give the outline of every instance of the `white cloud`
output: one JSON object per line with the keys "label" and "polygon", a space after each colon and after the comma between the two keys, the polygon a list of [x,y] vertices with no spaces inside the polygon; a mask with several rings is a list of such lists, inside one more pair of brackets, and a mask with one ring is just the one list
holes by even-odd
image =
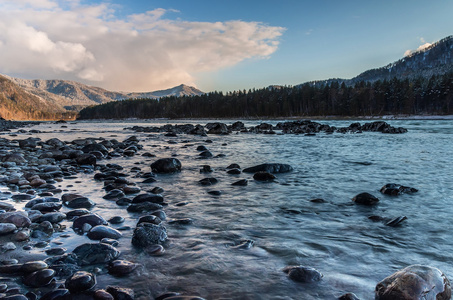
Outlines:
{"label": "white cloud", "polygon": [[404,54],[404,56],[409,56],[419,51],[423,51],[424,49],[428,48],[433,44],[428,42],[427,42],[423,39],[425,38],[420,38],[420,40],[423,44],[419,46],[416,50],[406,50]]}
{"label": "white cloud", "polygon": [[92,5],[82,5],[79,0],[0,0],[0,73],[31,78],[60,78],[79,81],[104,87],[113,90],[136,91],[148,91],[171,87],[182,83],[194,85],[196,73],[217,70],[234,65],[248,58],[267,58],[277,50],[284,28],[270,26],[256,22],[231,21],[225,22],[193,22],[165,19],[166,10],[158,9],[120,19],[116,17],[112,6],[106,4]]}

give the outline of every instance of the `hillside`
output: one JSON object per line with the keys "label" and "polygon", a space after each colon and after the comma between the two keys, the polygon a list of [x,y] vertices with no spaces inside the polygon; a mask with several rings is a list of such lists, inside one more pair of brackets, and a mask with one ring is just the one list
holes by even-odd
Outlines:
{"label": "hillside", "polygon": [[28,92],[7,78],[0,75],[0,116],[5,119],[10,120],[33,120],[56,119],[75,118],[75,113],[69,113],[59,104],[51,99],[47,101]]}

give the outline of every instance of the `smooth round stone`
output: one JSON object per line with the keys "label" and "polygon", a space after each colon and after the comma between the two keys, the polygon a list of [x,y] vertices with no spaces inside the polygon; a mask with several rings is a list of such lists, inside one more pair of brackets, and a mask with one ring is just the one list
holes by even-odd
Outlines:
{"label": "smooth round stone", "polygon": [[59,212],[50,212],[52,213],[47,213],[41,216],[40,218],[40,222],[47,221],[53,224],[58,223],[66,219],[66,214]]}
{"label": "smooth round stone", "polygon": [[65,206],[69,207],[70,208],[77,209],[84,208],[89,209],[96,205],[96,203],[86,197],[80,197],[72,199],[69,201],[64,202]]}
{"label": "smooth round stone", "polygon": [[164,211],[160,210],[153,212],[150,214],[153,215],[157,217],[161,220],[166,220],[166,213]]}
{"label": "smooth round stone", "polygon": [[151,193],[156,194],[162,194],[164,191],[164,189],[160,187],[154,187],[151,191]]}
{"label": "smooth round stone", "polygon": [[124,222],[125,220],[125,218],[121,216],[115,216],[111,218],[107,221],[111,224],[120,224]]}
{"label": "smooth round stone", "polygon": [[161,224],[157,225],[149,223],[140,223],[135,229],[131,241],[134,246],[139,247],[146,247],[155,244],[159,244],[165,242],[167,239],[167,232],[165,227]]}
{"label": "smooth round stone", "polygon": [[242,179],[240,180],[235,182],[230,185],[237,186],[247,186],[248,184],[248,180],[246,179]]}
{"label": "smooth round stone", "polygon": [[240,169],[234,168],[235,169],[231,169],[227,171],[228,174],[233,175],[237,175],[242,173]]}
{"label": "smooth round stone", "polygon": [[68,249],[64,248],[53,248],[49,249],[45,251],[47,255],[63,255],[66,251]]}
{"label": "smooth round stone", "polygon": [[154,255],[155,256],[162,255],[165,251],[164,247],[161,245],[155,244],[147,246],[144,250],[150,255]]}
{"label": "smooth round stone", "polygon": [[34,246],[37,248],[44,248],[48,246],[49,244],[49,243],[45,241],[43,241],[36,243]]}
{"label": "smooth round stone", "polygon": [[90,214],[80,216],[73,221],[73,229],[76,231],[81,231],[83,228],[84,224],[88,224],[92,226],[92,227],[98,225],[107,225],[107,221],[99,215],[90,213]]}
{"label": "smooth round stone", "polygon": [[225,168],[227,169],[241,169],[239,165],[235,163],[231,164],[230,165]]}
{"label": "smooth round stone", "polygon": [[21,271],[22,265],[20,264],[14,263],[16,264],[12,264],[0,265],[0,273],[9,274],[13,274]]}
{"label": "smooth round stone", "polygon": [[109,200],[117,200],[121,198],[125,197],[125,193],[122,191],[118,189],[113,189],[115,190],[112,190],[107,194],[104,196],[103,197],[104,199]]}
{"label": "smooth round stone", "polygon": [[56,272],[52,269],[44,269],[32,273],[27,276],[23,279],[23,283],[28,286],[33,287],[42,287],[48,285],[53,280],[55,273]]}
{"label": "smooth round stone", "polygon": [[375,290],[375,300],[411,299],[430,300],[449,300],[451,297],[451,286],[447,277],[438,269],[433,267],[420,265],[412,265],[401,270],[387,277],[377,284]]}
{"label": "smooth round stone", "polygon": [[28,227],[31,225],[31,221],[28,217],[27,213],[26,213],[22,211],[16,211],[14,212],[7,212],[0,214],[0,223],[11,223],[15,225],[17,226],[15,227]]}
{"label": "smooth round stone", "polygon": [[211,195],[218,196],[219,196],[223,193],[221,191],[217,190],[214,190],[206,192]]}
{"label": "smooth round stone", "polygon": [[15,241],[20,242],[24,241],[29,240],[30,236],[30,230],[28,228],[19,231],[14,234],[12,238]]}
{"label": "smooth round stone", "polygon": [[90,214],[90,213],[91,212],[86,209],[74,209],[76,210],[72,210],[66,213],[66,218],[70,220],[80,216]]}
{"label": "smooth round stone", "polygon": [[116,202],[117,205],[120,206],[128,206],[131,202],[132,200],[128,198],[120,198],[122,199],[118,199]]}
{"label": "smooth round stone", "polygon": [[13,242],[9,242],[7,243],[2,246],[2,250],[7,251],[11,251],[16,249],[17,248],[15,244]]}
{"label": "smooth round stone", "polygon": [[115,247],[115,246],[119,245],[119,242],[116,240],[114,239],[104,238],[100,240],[100,243],[105,243],[111,245]]}
{"label": "smooth round stone", "polygon": [[202,185],[207,186],[212,185],[218,182],[219,181],[215,178],[211,178],[213,177],[209,178],[206,178],[199,180],[199,183]]}
{"label": "smooth round stone", "polygon": [[134,298],[134,292],[132,289],[119,287],[115,286],[108,286],[106,289],[106,291],[112,295],[113,295],[114,299],[129,300],[133,300]]}
{"label": "smooth round stone", "polygon": [[267,182],[273,181],[273,180],[277,178],[272,174],[268,172],[264,171],[262,171],[255,173],[253,176],[254,180],[258,181]]}
{"label": "smooth round stone", "polygon": [[14,205],[11,204],[3,201],[0,201],[0,210],[9,211],[13,211],[15,210]]}
{"label": "smooth round stone", "polygon": [[182,166],[180,161],[178,159],[174,158],[163,158],[156,161],[151,164],[151,168],[152,172],[159,173],[174,173],[180,171]]}
{"label": "smooth round stone", "polygon": [[0,223],[0,235],[4,235],[12,233],[17,229],[17,226],[11,223]]}
{"label": "smooth round stone", "polygon": [[379,199],[372,195],[368,193],[364,192],[357,195],[352,198],[352,201],[358,204],[369,206],[377,204],[379,201]]}
{"label": "smooth round stone", "polygon": [[109,263],[108,270],[110,274],[118,276],[123,276],[128,274],[132,272],[137,268],[137,264],[124,260],[116,260]]}
{"label": "smooth round stone", "polygon": [[164,198],[159,194],[152,194],[146,193],[148,194],[142,194],[137,196],[132,199],[132,202],[133,204],[138,203],[149,202],[156,203],[160,204],[164,202]]}
{"label": "smooth round stone", "polygon": [[131,204],[127,209],[128,212],[142,212],[153,211],[157,210],[162,209],[162,205],[156,203],[148,202],[141,202],[143,203],[139,203]]}
{"label": "smooth round stone", "polygon": [[149,178],[148,178],[143,181],[141,182],[145,184],[153,183],[157,181],[155,178],[151,177]]}
{"label": "smooth round stone", "polygon": [[13,200],[20,201],[30,200],[34,198],[34,196],[33,195],[25,194],[15,194],[17,195],[13,195],[12,198]]}
{"label": "smooth round stone", "polygon": [[319,271],[315,269],[310,267],[300,266],[288,266],[283,269],[284,272],[287,273],[289,278],[295,281],[300,282],[307,283],[312,282],[316,282],[321,280],[323,276]]}
{"label": "smooth round stone", "polygon": [[141,217],[140,217],[137,223],[137,225],[141,223],[151,223],[157,225],[161,223],[161,219],[158,217],[154,215],[146,215]]}
{"label": "smooth round stone", "polygon": [[361,300],[353,293],[348,293],[344,294],[337,299],[339,300]]}
{"label": "smooth round stone", "polygon": [[94,292],[93,296],[95,300],[114,300],[114,298],[111,294],[106,291],[102,289]]}
{"label": "smooth round stone", "polygon": [[140,192],[142,190],[138,187],[132,186],[125,186],[123,189],[124,193],[127,194],[135,194]]}
{"label": "smooth round stone", "polygon": [[50,300],[71,299],[70,293],[69,290],[61,288],[58,288],[58,289],[51,291],[43,295],[40,299],[41,300]]}
{"label": "smooth round stone", "polygon": [[42,261],[33,261],[31,262],[27,262],[23,264],[21,268],[21,272],[26,273],[30,273],[48,268],[48,264],[46,262]]}
{"label": "smooth round stone", "polygon": [[189,218],[183,218],[181,219],[176,219],[168,221],[168,224],[185,225],[189,225],[193,223],[193,220]]}
{"label": "smooth round stone", "polygon": [[100,240],[104,238],[118,239],[123,236],[122,235],[119,231],[115,229],[108,226],[102,225],[97,225],[90,229],[90,230],[87,234],[88,238],[92,239],[93,240]]}
{"label": "smooth round stone", "polygon": [[94,275],[88,272],[84,271],[78,271],[65,280],[65,287],[72,293],[79,293],[90,290],[91,289],[96,285],[96,279]]}

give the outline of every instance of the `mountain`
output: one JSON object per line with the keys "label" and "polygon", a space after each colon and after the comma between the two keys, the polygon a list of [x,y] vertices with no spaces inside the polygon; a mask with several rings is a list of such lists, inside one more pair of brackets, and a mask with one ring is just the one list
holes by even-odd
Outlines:
{"label": "mountain", "polygon": [[401,80],[406,79],[425,78],[429,78],[434,75],[442,75],[453,71],[453,36],[449,36],[423,49],[412,53],[397,61],[382,67],[368,70],[351,79],[344,79],[338,78],[307,82],[307,83],[313,86],[318,87],[329,84],[333,82],[344,83],[348,86],[352,86],[359,82],[363,81],[372,83],[381,80],[389,80],[396,78]]}
{"label": "mountain", "polygon": [[11,77],[5,75],[3,76],[28,93],[37,97],[45,101],[69,111],[78,111],[84,107],[94,105],[115,101],[134,98],[159,98],[168,96],[201,95],[203,92],[193,87],[182,85],[165,90],[141,93],[135,93],[113,92],[98,87],[90,86],[75,81],[57,80],[30,80]]}
{"label": "mountain", "polygon": [[44,99],[33,94],[27,91],[8,78],[0,75],[0,116],[5,119],[22,120],[51,119],[59,119],[73,117],[69,112],[58,103],[53,100],[55,99]]}

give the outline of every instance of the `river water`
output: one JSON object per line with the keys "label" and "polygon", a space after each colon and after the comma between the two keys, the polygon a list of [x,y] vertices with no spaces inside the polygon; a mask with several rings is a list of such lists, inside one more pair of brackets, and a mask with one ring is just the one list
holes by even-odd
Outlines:
{"label": "river water", "polygon": [[[424,264],[439,268],[453,280],[453,241],[451,232],[453,193],[453,170],[452,155],[453,120],[388,120],[392,126],[408,128],[409,133],[393,135],[366,132],[361,134],[267,135],[245,133],[206,137],[183,135],[167,138],[161,133],[138,133],[122,128],[134,126],[158,126],[168,122],[163,120],[144,122],[78,122],[63,124],[44,123],[27,129],[36,129],[42,131],[31,135],[45,140],[55,137],[65,141],[89,137],[123,140],[133,135],[137,136],[144,148],[137,156],[99,162],[120,164],[126,173],[134,166],[150,172],[150,164],[158,158],[175,156],[183,163],[182,172],[171,175],[160,175],[154,184],[142,184],[142,179],[129,177],[145,192],[158,185],[164,189],[163,197],[169,205],[164,209],[169,218],[192,218],[193,224],[184,226],[165,223],[170,238],[163,256],[151,256],[131,247],[131,237],[139,214],[129,213],[122,207],[102,198],[105,194],[102,183],[93,180],[93,174],[80,174],[78,178],[65,180],[58,185],[67,192],[77,192],[98,203],[92,210],[107,219],[116,215],[124,216],[127,222],[111,227],[130,226],[119,241],[120,258],[142,264],[136,272],[126,277],[111,277],[103,268],[97,277],[99,289],[112,284],[133,288],[137,299],[150,299],[169,290],[211,299],[333,299],[347,292],[352,292],[362,299],[374,299],[375,284],[397,270],[413,264]],[[277,175],[276,183],[262,183],[254,181],[251,174],[228,175],[225,168],[233,162],[244,168],[267,162],[287,163],[294,167],[294,172]],[[292,281],[281,271],[287,265],[302,265],[315,268],[324,274],[321,282],[305,284]],[[67,221],[68,230],[55,234],[50,246],[64,246],[70,251],[80,244],[91,241],[86,237],[74,234]],[[420,189],[418,193],[396,197],[383,195],[378,191],[385,183],[396,183]],[[360,192],[369,192],[381,200],[375,207],[364,207],[352,204],[351,198]],[[373,214],[388,218],[406,216],[408,220],[398,227],[390,227],[367,218]],[[202,160],[198,159],[197,145],[206,145],[214,155],[221,154],[226,156]],[[230,246],[244,240],[254,240],[254,246],[249,249],[236,249]],[[220,182],[208,188],[197,183],[206,177],[215,177]],[[328,121],[320,122],[336,126],[347,126],[354,121]],[[244,178],[249,180],[248,187],[231,186],[233,182]],[[215,172],[201,175],[199,168],[208,163]],[[4,133],[1,137],[20,139],[28,137],[30,133],[17,133],[16,138]],[[146,158],[138,155],[145,152],[155,153],[156,158]],[[207,191],[220,190],[221,196],[211,196]],[[245,126],[258,125],[260,121],[247,121]],[[207,123],[207,121],[185,121],[180,123]],[[310,202],[316,198],[324,199],[325,203]],[[175,206],[180,202],[188,202],[186,206]],[[275,125],[278,121],[265,121]]]}

